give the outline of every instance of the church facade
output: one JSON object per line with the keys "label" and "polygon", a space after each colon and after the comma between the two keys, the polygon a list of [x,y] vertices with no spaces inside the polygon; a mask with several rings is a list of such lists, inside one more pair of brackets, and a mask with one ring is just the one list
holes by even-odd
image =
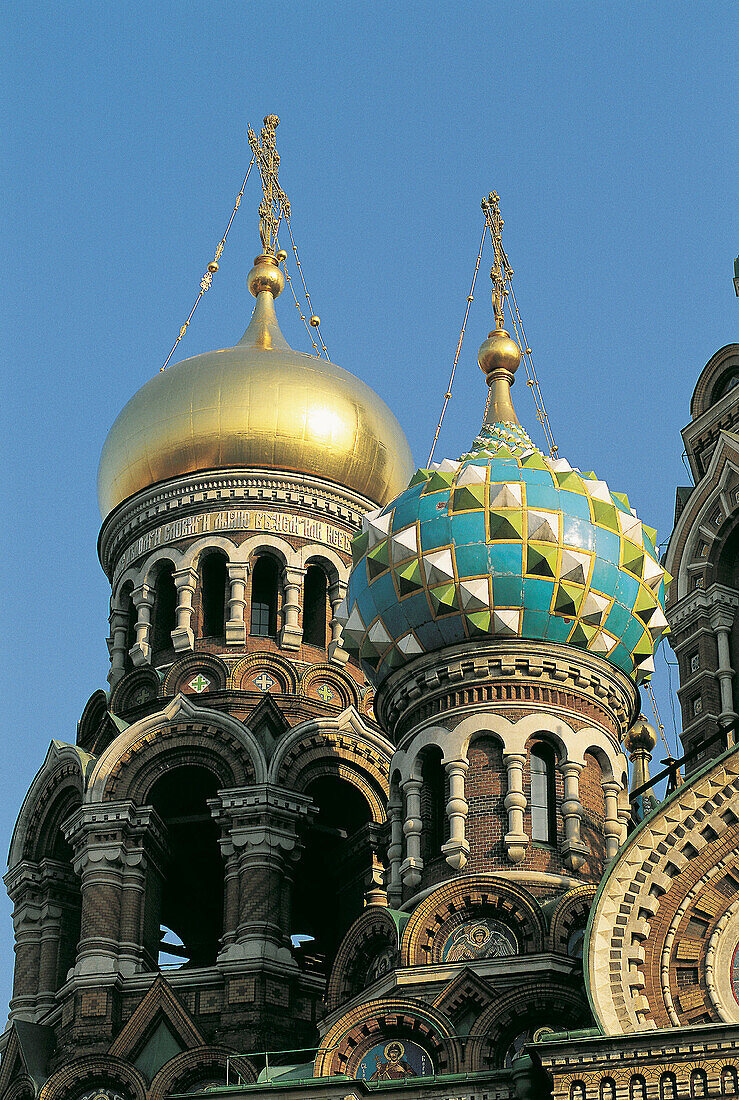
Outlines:
{"label": "church facade", "polygon": [[[279,197],[272,117],[261,134],[265,187],[261,252],[248,278],[255,312],[239,344],[169,366],[131,398],[110,431],[99,466],[100,560],[111,584],[109,689],[90,696],[73,741],[55,740],[22,805],[10,849],[7,887],[14,904],[16,969],[0,1070],[2,1100],[148,1100],[196,1096],[460,1099],[671,1100],[681,1096],[739,1096],[739,756],[733,746],[732,531],[705,556],[694,545],[717,503],[731,500],[734,391],[722,358],[694,411],[694,447],[704,477],[684,505],[667,555],[679,584],[665,614],[666,581],[653,531],[636,517],[625,494],[537,448],[519,423],[510,396],[522,352],[503,327],[502,245],[494,233],[495,325],[477,355],[490,394],[481,429],[462,458],[415,471],[401,425],[369,387],[325,359],[293,352],[279,330],[274,303],[286,285],[268,214]],[[665,801],[636,815],[629,798],[628,757],[642,779],[656,736],[640,712],[639,685],[647,681],[669,618],[675,633],[684,701],[704,690],[701,720],[725,718],[728,736]],[[686,749],[710,727],[686,722]]]}

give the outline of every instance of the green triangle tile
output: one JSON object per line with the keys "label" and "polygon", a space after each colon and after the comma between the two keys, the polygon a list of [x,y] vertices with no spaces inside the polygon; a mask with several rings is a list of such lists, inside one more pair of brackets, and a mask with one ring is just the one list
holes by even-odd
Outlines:
{"label": "green triangle tile", "polygon": [[638,663],[639,658],[643,659],[653,654],[654,650],[654,646],[651,637],[646,630],[637,645],[633,647],[631,651],[633,659]]}
{"label": "green triangle tile", "polygon": [[391,669],[397,668],[406,663],[406,658],[398,650],[394,645],[385,657],[383,663],[384,666]]}
{"label": "green triangle tile", "polygon": [[569,636],[568,643],[581,648],[586,648],[596,632],[596,628],[590,627],[580,623],[577,623]]}
{"label": "green triangle tile", "polygon": [[402,567],[395,569],[395,574],[401,596],[408,595],[423,588],[423,581],[420,563],[416,558]]}
{"label": "green triangle tile", "polygon": [[479,510],[484,506],[486,487],[483,483],[479,485],[465,486],[455,489],[452,494],[450,500],[450,508],[453,513],[464,512],[475,510]]}
{"label": "green triangle tile", "polygon": [[367,551],[369,540],[369,532],[361,532],[352,539],[351,548],[353,563],[355,567]]}
{"label": "green triangle tile", "polygon": [[622,504],[627,512],[631,513],[631,506],[627,496],[625,493],[613,492],[612,490],[611,495],[618,503]]}
{"label": "green triangle tile", "polygon": [[456,586],[453,582],[429,590],[429,593],[435,617],[438,617],[458,612],[459,608],[456,596]]}
{"label": "green triangle tile", "polygon": [[643,550],[627,539],[622,539],[621,565],[634,575],[641,579],[643,572],[644,554]]}
{"label": "green triangle tile", "polygon": [[522,468],[544,470],[550,472],[550,468],[540,453],[536,451],[520,459],[520,464]]}
{"label": "green triangle tile", "polygon": [[592,471],[580,471],[580,476],[587,479],[592,480],[598,480],[597,475]]}
{"label": "green triangle tile", "polygon": [[522,538],[523,526],[523,514],[521,509],[509,509],[511,510],[490,511],[488,519],[489,525],[489,537],[490,541],[511,540],[518,540]]}
{"label": "green triangle tile", "polygon": [[383,573],[389,568],[390,561],[389,544],[389,540],[385,539],[368,552],[366,558],[369,578],[370,582]]}
{"label": "green triangle tile", "polygon": [[656,554],[656,542],[657,530],[645,524],[642,524],[642,530],[643,534],[648,540]]}
{"label": "green triangle tile", "polygon": [[557,547],[544,544],[535,545],[527,543],[527,553],[526,574],[536,576],[550,578],[555,577],[557,566]]}
{"label": "green triangle tile", "polygon": [[617,510],[615,506],[591,497],[590,501],[593,512],[594,521],[601,526],[605,527],[617,533],[620,533],[617,517]]}
{"label": "green triangle tile", "polygon": [[429,479],[430,471],[426,469],[418,469],[409,483],[407,487],[409,489],[419,484],[424,483]]}
{"label": "green triangle tile", "polygon": [[557,588],[555,596],[553,611],[566,617],[575,617],[584,595],[584,588],[580,588],[562,581]]}
{"label": "green triangle tile", "polygon": [[360,648],[360,659],[375,665],[379,657],[379,652],[370,640],[366,636]]}
{"label": "green triangle tile", "polygon": [[583,493],[584,489],[581,478],[573,471],[567,471],[559,472],[555,471],[554,475],[559,487],[569,491]]}
{"label": "green triangle tile", "polygon": [[472,613],[465,616],[465,621],[467,625],[470,636],[473,637],[477,635],[488,634],[491,632],[491,623],[492,613],[489,609]]}
{"label": "green triangle tile", "polygon": [[641,585],[639,591],[634,607],[634,612],[645,625],[648,624],[658,606],[658,602],[651,590]]}
{"label": "green triangle tile", "polygon": [[455,471],[440,471],[436,470],[431,475],[423,491],[422,495],[426,495],[431,493],[449,489],[455,476]]}

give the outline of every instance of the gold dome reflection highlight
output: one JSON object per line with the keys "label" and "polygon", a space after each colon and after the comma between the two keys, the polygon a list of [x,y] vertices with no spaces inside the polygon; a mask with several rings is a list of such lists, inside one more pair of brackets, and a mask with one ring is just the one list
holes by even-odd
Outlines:
{"label": "gold dome reflection highlight", "polygon": [[315,475],[336,482],[382,505],[405,488],[415,468],[403,430],[384,402],[365,384],[341,368],[325,360],[290,350],[278,327],[271,292],[259,291],[250,326],[237,346],[207,353],[176,363],[146,383],[126,405],[114,423],[104,445],[98,473],[98,499],[103,518],[134,493],[153,484],[185,474],[209,469],[268,468]]}

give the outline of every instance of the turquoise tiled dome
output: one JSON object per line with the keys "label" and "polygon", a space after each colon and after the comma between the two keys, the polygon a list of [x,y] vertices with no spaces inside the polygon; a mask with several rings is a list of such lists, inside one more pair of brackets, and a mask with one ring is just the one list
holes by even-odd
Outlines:
{"label": "turquoise tiled dome", "polygon": [[592,473],[575,470],[564,460],[546,457],[516,422],[485,425],[469,453],[456,462],[448,460],[417,472],[406,490],[387,506],[365,517],[363,532],[352,543],[354,564],[342,613],[344,646],[358,654],[364,671],[378,687],[391,671],[420,655],[475,638],[520,638],[568,644],[601,656],[640,683],[654,670],[653,653],[668,626],[664,613],[665,572],[659,564],[654,531],[637,520],[625,495],[614,493]]}

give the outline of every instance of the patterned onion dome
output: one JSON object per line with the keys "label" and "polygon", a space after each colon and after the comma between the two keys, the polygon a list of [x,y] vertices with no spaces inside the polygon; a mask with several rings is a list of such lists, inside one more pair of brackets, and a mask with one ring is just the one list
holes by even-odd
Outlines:
{"label": "patterned onion dome", "polygon": [[[664,612],[666,574],[658,562],[655,531],[639,521],[624,494],[614,493],[593,473],[574,470],[566,460],[546,457],[518,423],[509,399],[513,365],[494,398],[487,419],[469,454],[418,470],[407,489],[386,506],[364,517],[364,530],[352,543],[354,564],[342,613],[344,646],[358,654],[364,670],[377,686],[394,670],[421,655],[476,638],[520,638],[571,645],[599,655],[640,683],[654,671],[653,651],[668,627]],[[511,418],[497,420],[503,408]]]}

